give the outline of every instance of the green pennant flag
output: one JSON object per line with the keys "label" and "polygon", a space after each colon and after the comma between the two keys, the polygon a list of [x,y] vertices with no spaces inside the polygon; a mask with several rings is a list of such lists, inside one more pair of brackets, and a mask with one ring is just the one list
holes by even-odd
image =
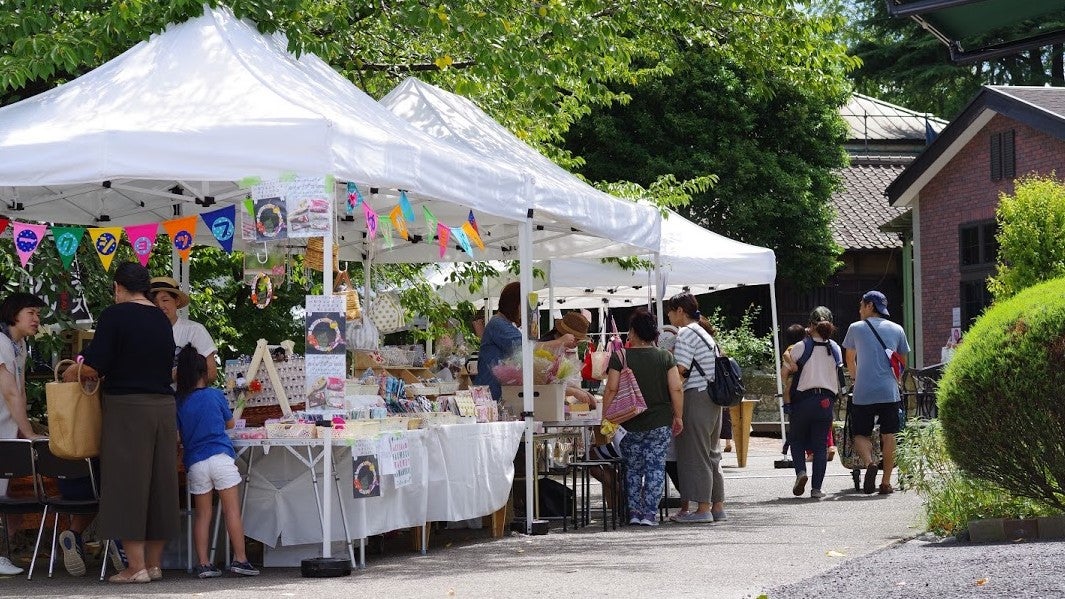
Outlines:
{"label": "green pennant flag", "polygon": [[385,241],[385,248],[390,249],[394,246],[393,233],[393,226],[389,219],[385,219],[380,221],[379,222],[379,229],[381,232]]}
{"label": "green pennant flag", "polygon": [[437,231],[438,220],[426,206],[423,206],[423,213],[426,223],[426,228],[429,239],[431,239]]}
{"label": "green pennant flag", "polygon": [[73,258],[74,258],[84,233],[84,227],[75,226],[57,227],[51,227],[52,236],[65,269],[70,270]]}

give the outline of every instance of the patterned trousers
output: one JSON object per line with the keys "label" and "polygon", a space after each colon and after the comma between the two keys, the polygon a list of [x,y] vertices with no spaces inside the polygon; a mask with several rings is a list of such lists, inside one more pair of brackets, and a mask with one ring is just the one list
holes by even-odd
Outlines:
{"label": "patterned trousers", "polygon": [[631,517],[642,519],[654,520],[664,492],[665,460],[670,443],[671,429],[667,426],[653,429],[648,431],[628,432],[621,441],[620,448],[626,469],[625,479],[627,494],[627,503]]}

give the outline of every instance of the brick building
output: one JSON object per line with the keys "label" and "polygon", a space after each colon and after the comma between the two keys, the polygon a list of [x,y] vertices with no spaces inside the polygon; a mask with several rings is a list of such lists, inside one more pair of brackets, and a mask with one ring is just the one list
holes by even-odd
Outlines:
{"label": "brick building", "polygon": [[997,253],[995,213],[1001,193],[1012,193],[1015,178],[1032,173],[1044,175],[1065,170],[1065,88],[985,86],[959,116],[886,189],[891,206],[911,210],[894,224],[909,224],[913,247],[914,346],[915,354],[911,360],[917,367],[940,362],[942,349],[955,326],[964,331],[991,301],[985,282],[993,272]]}

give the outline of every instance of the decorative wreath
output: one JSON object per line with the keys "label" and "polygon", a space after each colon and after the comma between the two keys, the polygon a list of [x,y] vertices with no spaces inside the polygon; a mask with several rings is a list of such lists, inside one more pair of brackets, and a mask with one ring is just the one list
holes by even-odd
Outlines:
{"label": "decorative wreath", "polygon": [[[265,273],[259,273],[254,280],[252,285],[251,298],[253,305],[260,309],[265,309],[270,303],[274,296],[273,285],[272,281],[269,275]],[[264,293],[266,297],[261,297],[260,288]]]}
{"label": "decorative wreath", "polygon": [[[259,207],[256,216],[256,228],[260,234],[266,237],[272,238],[278,235],[284,227],[284,219],[280,207],[270,202]],[[262,218],[263,214],[271,211],[276,217],[276,223],[273,229],[268,231]]]}
{"label": "decorative wreath", "polygon": [[[361,462],[356,466],[353,484],[355,490],[362,495],[370,495],[378,487],[379,483],[376,467],[371,460],[367,459]],[[364,484],[364,478],[368,479]]]}
{"label": "decorative wreath", "polygon": [[[308,329],[307,342],[318,351],[325,353],[329,352],[336,348],[341,342],[343,338],[339,329],[339,325],[334,319],[327,317],[322,317],[313,321]],[[317,337],[314,333],[319,325],[326,325],[332,330],[333,336],[332,343],[328,346],[321,346]]]}

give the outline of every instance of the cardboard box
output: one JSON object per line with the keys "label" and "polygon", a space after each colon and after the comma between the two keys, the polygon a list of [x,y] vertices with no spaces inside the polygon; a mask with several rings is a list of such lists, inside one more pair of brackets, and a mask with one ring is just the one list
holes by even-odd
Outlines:
{"label": "cardboard box", "polygon": [[[565,417],[564,403],[565,399],[565,386],[561,384],[537,385],[533,386],[534,400],[534,417],[537,421],[546,422],[564,421]],[[502,401],[512,415],[519,415],[523,410],[523,395],[521,386],[502,386]]]}

